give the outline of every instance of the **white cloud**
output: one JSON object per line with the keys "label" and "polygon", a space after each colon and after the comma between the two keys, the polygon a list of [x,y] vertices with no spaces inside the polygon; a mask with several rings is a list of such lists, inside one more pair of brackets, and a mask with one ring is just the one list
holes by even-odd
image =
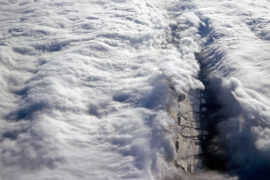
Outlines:
{"label": "white cloud", "polygon": [[[205,1],[201,2],[187,1],[156,1],[152,0],[136,1],[64,1],[45,1],[20,0],[16,1],[2,1],[0,8],[1,23],[0,38],[0,135],[0,173],[3,179],[128,179],[154,179],[177,178],[186,176],[181,170],[174,167],[171,162],[174,157],[174,144],[168,129],[173,121],[165,110],[175,97],[168,85],[173,85],[178,94],[185,93],[193,89],[204,89],[203,84],[197,79],[200,68],[194,54],[201,52],[208,77],[212,83],[213,91],[219,93],[218,102],[224,105],[219,114],[228,114],[228,119],[217,126],[229,127],[222,130],[221,139],[230,135],[235,138],[231,147],[236,147],[236,154],[242,153],[245,160],[251,157],[236,145],[242,138],[251,138],[258,154],[269,152],[269,86],[267,80],[269,73],[269,53],[268,12],[258,1],[254,7],[251,1],[247,3],[230,3],[224,0],[219,2]],[[210,179],[222,176],[211,172],[202,174]],[[204,47],[200,34],[209,39]],[[268,2],[259,0],[267,5]]]}

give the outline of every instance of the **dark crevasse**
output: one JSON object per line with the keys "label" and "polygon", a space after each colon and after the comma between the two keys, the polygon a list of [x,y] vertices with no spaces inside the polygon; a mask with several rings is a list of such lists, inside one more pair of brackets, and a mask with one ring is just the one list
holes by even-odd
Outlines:
{"label": "dark crevasse", "polygon": [[226,75],[229,75],[233,69],[228,69],[224,71],[223,77],[216,75],[215,68],[219,67],[222,62],[226,54],[221,51],[219,46],[215,44],[215,36],[219,36],[210,25],[209,19],[202,19],[202,23],[198,29],[203,40],[200,53],[196,53],[196,58],[200,64],[200,69],[199,80],[203,83],[205,88],[202,92],[206,104],[204,105],[207,111],[201,113],[201,123],[208,132],[208,135],[201,139],[202,152],[202,160],[204,165],[207,169],[219,171],[230,175],[237,176],[241,179],[265,179],[270,176],[269,170],[270,164],[268,155],[266,153],[258,151],[254,144],[255,139],[252,135],[252,123],[248,117],[248,113],[235,94],[237,87],[237,82],[230,82],[226,79]]}

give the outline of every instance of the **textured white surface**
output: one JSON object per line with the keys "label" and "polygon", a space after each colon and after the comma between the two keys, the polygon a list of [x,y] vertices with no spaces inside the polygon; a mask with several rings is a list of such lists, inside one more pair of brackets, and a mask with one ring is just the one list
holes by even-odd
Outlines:
{"label": "textured white surface", "polygon": [[[202,84],[197,78],[200,67],[193,54],[201,51],[205,57],[209,79],[217,78],[222,80],[220,88],[233,93],[240,106],[241,115],[232,118],[220,125],[223,137],[251,137],[258,153],[270,154],[270,96],[269,91],[270,25],[269,1],[262,0],[256,1],[219,1],[205,0],[201,1],[109,0],[100,1],[96,0],[53,0],[49,1],[31,0],[20,0],[14,1],[0,0],[0,161],[0,178],[7,179],[147,179],[185,176],[181,170],[171,166],[166,162],[174,160],[174,143],[168,130],[173,121],[165,110],[172,102],[173,95],[168,84],[172,85],[178,93],[184,93],[194,89],[203,88]],[[236,156],[242,153],[245,161],[251,157],[240,148],[236,148]],[[226,96],[220,93],[220,101],[226,100]],[[209,42],[204,44],[204,32]],[[239,139],[235,139],[233,147],[237,146]],[[201,28],[207,21],[209,27]],[[207,172],[205,176],[216,176]]]}

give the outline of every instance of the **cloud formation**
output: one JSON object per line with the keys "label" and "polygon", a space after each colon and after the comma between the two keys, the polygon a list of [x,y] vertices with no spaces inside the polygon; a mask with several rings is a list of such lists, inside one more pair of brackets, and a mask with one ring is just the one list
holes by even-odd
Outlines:
{"label": "cloud formation", "polygon": [[270,46],[267,32],[262,34],[263,30],[269,28],[269,14],[263,5],[268,6],[269,2],[263,1],[259,1],[255,3],[247,1],[234,2],[230,1],[221,1],[213,5],[210,1],[203,4],[197,2],[197,12],[204,23],[201,25],[200,32],[203,38],[203,46],[200,54],[203,76],[206,83],[210,110],[208,122],[209,126],[216,126],[215,138],[212,139],[213,144],[219,144],[221,153],[226,157],[225,168],[245,179],[251,178],[265,178],[270,176],[268,170],[270,159],[269,138],[270,118],[269,113],[270,104],[269,83],[268,79],[269,73],[269,63],[270,55],[268,50]]}
{"label": "cloud formation", "polygon": [[[33,0],[0,1],[0,87],[0,175],[2,179],[75,179],[169,179],[186,178],[186,174],[174,167],[173,162],[175,152],[169,127],[173,122],[167,111],[176,94],[184,94],[194,89],[204,89],[204,84],[198,79],[199,71],[203,74],[209,96],[208,103],[220,107],[209,112],[209,125],[214,119],[213,128],[219,132],[213,139],[213,144],[223,148],[221,154],[229,157],[226,166],[235,174],[245,178],[265,173],[265,168],[269,166],[270,109],[269,78],[269,13],[266,7],[270,3],[265,0],[236,2],[223,0],[215,3],[210,0],[200,2],[192,1],[166,1],[161,0],[123,1],[106,0],[102,1],[89,0],[73,1],[45,1]],[[226,178],[214,172],[200,172],[191,178]]]}
{"label": "cloud formation", "polygon": [[170,125],[173,121],[165,109],[171,104],[174,95],[169,86],[169,80],[179,93],[184,93],[190,89],[203,86],[195,77],[199,70],[199,65],[195,60],[194,51],[198,51],[198,47],[192,38],[181,39],[180,43],[184,52],[179,52],[177,47],[168,42],[169,25],[166,21],[167,14],[161,1],[131,1],[127,2],[109,1],[66,1],[51,2],[22,0],[1,2],[1,61],[1,123],[0,174],[3,179],[73,179],[160,179],[184,176],[173,164],[167,163],[174,160],[174,145],[171,141],[171,135],[168,130]]}

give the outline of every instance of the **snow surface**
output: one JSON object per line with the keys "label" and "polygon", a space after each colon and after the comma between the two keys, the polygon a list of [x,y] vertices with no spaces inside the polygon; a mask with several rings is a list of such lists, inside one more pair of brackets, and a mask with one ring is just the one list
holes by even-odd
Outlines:
{"label": "snow surface", "polygon": [[[270,10],[270,2],[265,0],[252,1],[208,0],[197,1],[173,0],[101,0],[53,0],[49,1],[31,0],[0,0],[0,152],[0,178],[13,180],[51,179],[164,179],[189,178],[187,174],[172,165],[175,155],[174,143],[169,128],[173,121],[166,109],[172,104],[174,93],[171,87],[179,94],[184,94],[193,89],[203,89],[204,85],[199,79],[200,65],[211,90],[221,107],[215,115],[219,120],[217,126],[220,132],[216,138],[227,145],[226,150],[230,157],[228,166],[237,164],[233,175],[242,177],[249,172],[265,178],[270,162],[270,88],[269,84],[270,68]],[[223,175],[211,172],[202,172],[192,178],[221,179]],[[196,59],[195,54],[200,54],[200,59]]]}

